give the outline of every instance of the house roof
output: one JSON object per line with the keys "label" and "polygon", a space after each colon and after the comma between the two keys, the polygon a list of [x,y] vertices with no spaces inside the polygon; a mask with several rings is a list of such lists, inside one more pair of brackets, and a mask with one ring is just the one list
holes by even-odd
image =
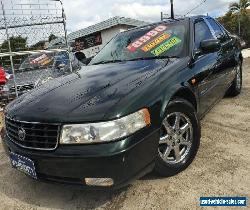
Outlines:
{"label": "house roof", "polygon": [[[113,27],[117,25],[123,25],[132,26],[136,27],[146,25],[150,23],[146,22],[130,18],[116,16],[112,18],[111,18],[96,24],[80,30],[73,32],[68,35],[68,39],[69,41],[73,41],[77,38],[89,35],[94,33],[100,31]],[[58,37],[50,42],[49,44],[49,48],[53,47],[52,48],[56,45],[63,46],[65,45],[65,39],[62,37]]]}
{"label": "house roof", "polygon": [[69,34],[68,37],[69,40],[73,40],[80,37],[86,36],[90,34],[110,28],[117,25],[121,25],[136,26],[134,27],[145,25],[149,23],[142,21],[130,18],[116,16],[112,18],[111,18],[96,24],[88,27]]}

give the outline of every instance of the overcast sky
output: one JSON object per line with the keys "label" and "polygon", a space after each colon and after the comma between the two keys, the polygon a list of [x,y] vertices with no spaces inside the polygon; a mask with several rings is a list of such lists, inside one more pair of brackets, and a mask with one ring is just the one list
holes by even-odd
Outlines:
{"label": "overcast sky", "polygon": [[[160,20],[160,12],[170,13],[170,5],[169,0],[97,0],[63,0],[66,12],[69,32],[75,31],[104,20],[114,16],[120,16],[129,17],[151,22]],[[194,11],[193,10],[193,14],[208,14],[214,17],[224,14],[227,10],[230,3],[239,0],[207,0],[205,3]],[[175,8],[175,13],[178,15],[184,15],[193,8],[204,0],[174,0]]]}

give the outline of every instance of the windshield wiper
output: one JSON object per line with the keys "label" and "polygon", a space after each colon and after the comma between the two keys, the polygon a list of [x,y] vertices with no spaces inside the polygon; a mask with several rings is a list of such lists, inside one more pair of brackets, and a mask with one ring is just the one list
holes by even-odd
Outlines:
{"label": "windshield wiper", "polygon": [[125,60],[114,60],[102,61],[95,63],[91,64],[94,65],[104,64],[111,63],[124,62],[129,61],[133,61],[144,60],[163,59],[179,58],[181,57],[177,56],[156,56],[154,57],[141,57],[133,59]]}
{"label": "windshield wiper", "polygon": [[125,60],[109,60],[107,61],[102,61],[95,63],[91,64],[94,65],[104,64],[111,63],[122,62]]}
{"label": "windshield wiper", "polygon": [[177,58],[181,58],[178,56],[157,56],[153,57],[143,57],[127,60],[125,61],[130,61],[145,60],[153,60],[156,59],[154,60],[159,59],[166,59]]}

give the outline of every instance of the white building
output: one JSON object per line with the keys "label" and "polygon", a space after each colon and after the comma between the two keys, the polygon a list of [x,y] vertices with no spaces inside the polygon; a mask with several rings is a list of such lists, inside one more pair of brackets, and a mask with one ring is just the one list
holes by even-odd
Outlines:
{"label": "white building", "polygon": [[[90,57],[96,55],[96,53],[100,51],[100,49],[116,35],[121,32],[125,31],[131,28],[144,25],[148,23],[146,22],[137,20],[129,18],[121,17],[117,16],[101,22],[83,29],[77,31],[69,34],[68,36],[68,40],[71,46],[77,51],[81,51],[87,56],[85,57]],[[50,47],[61,43],[64,42],[62,38],[57,38],[59,39],[54,40],[50,43]]]}

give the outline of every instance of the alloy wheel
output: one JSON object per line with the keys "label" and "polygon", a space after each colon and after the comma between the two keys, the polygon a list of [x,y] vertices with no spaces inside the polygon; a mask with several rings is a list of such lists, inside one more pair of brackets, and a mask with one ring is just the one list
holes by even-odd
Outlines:
{"label": "alloy wheel", "polygon": [[167,115],[162,124],[159,145],[158,150],[159,154],[163,161],[169,164],[175,164],[180,162],[184,160],[188,155],[190,151],[192,145],[193,135],[193,127],[189,118],[184,114],[180,112],[175,112]]}

